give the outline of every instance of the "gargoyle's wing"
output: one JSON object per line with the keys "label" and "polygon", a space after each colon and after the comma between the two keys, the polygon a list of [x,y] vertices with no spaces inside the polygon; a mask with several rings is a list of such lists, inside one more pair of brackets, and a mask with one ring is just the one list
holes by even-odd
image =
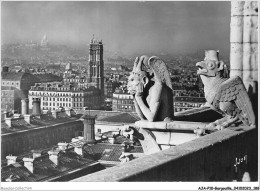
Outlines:
{"label": "gargoyle's wing", "polygon": [[[249,125],[254,125],[255,123],[255,116],[253,111],[251,102],[248,96],[247,91],[240,77],[236,76],[227,80],[221,85],[219,101],[222,102],[227,102],[234,101],[237,107],[241,112],[239,115],[239,117],[244,124]],[[233,111],[236,112],[238,111]]]}
{"label": "gargoyle's wing", "polygon": [[155,56],[151,56],[148,61],[148,65],[153,71],[155,76],[155,80],[159,80],[163,83],[165,83],[171,90],[172,88],[172,86],[170,77],[166,64],[159,58]]}

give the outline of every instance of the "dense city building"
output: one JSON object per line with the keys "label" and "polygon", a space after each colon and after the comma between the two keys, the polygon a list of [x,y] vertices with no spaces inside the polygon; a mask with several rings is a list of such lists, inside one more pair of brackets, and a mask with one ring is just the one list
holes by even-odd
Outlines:
{"label": "dense city building", "polygon": [[113,94],[112,109],[114,111],[120,111],[131,112],[135,112],[135,108],[133,98],[133,96],[127,92],[126,88],[117,88]]}
{"label": "dense city building", "polygon": [[21,107],[21,101],[22,99],[26,99],[28,96],[28,92],[31,86],[35,83],[39,81],[39,79],[35,76],[29,73],[23,72],[9,72],[5,70],[1,74],[2,78],[1,83],[1,109],[4,110],[15,110],[19,111]]}
{"label": "dense city building", "polygon": [[84,107],[95,109],[100,109],[102,101],[101,100],[101,95],[100,90],[94,87],[87,88],[76,88],[72,86],[66,86],[59,82],[53,82],[51,83],[37,83],[33,86],[31,88],[29,92],[29,109],[32,109],[35,99],[39,99],[42,111],[55,110],[60,107],[69,108],[76,110],[80,110]]}
{"label": "dense city building", "polygon": [[[1,153],[2,159],[7,159],[2,161],[1,178],[1,182],[13,182],[62,181],[66,181],[120,164],[143,156],[143,150],[139,143],[130,136],[129,138],[122,136],[119,129],[115,129],[108,124],[105,132],[96,130],[95,119],[96,117],[84,114],[78,121],[77,116],[71,117],[60,112],[58,116],[43,114],[39,118],[28,114],[27,118],[21,117],[11,119],[7,118],[2,124],[6,130],[4,133],[2,128],[2,145]],[[119,119],[133,123],[138,119],[126,113],[116,113],[121,117],[115,117],[109,113],[100,115],[102,120],[118,123]],[[23,129],[19,128],[18,123],[22,124]],[[44,128],[41,127],[44,122]],[[7,121],[12,121],[11,124]]]}
{"label": "dense city building", "polygon": [[204,97],[197,97],[181,96],[178,96],[174,97],[174,111],[177,112],[200,107],[205,104],[206,101]]}

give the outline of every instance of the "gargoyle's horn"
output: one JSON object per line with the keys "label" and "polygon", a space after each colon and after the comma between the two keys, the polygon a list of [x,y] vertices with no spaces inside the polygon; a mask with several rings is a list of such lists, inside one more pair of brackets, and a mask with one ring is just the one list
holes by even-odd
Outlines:
{"label": "gargoyle's horn", "polygon": [[148,60],[149,58],[148,57],[144,55],[145,56],[141,56],[140,60],[136,68],[136,71],[142,71],[142,64],[147,65]]}
{"label": "gargoyle's horn", "polygon": [[139,56],[138,58],[137,56],[134,62],[134,66],[132,72],[136,71],[136,68],[139,60]]}

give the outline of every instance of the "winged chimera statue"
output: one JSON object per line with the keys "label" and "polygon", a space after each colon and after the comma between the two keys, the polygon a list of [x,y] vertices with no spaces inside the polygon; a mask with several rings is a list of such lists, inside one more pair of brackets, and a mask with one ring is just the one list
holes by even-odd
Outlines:
{"label": "winged chimera statue", "polygon": [[255,116],[253,111],[251,102],[249,98],[245,87],[242,80],[239,76],[235,76],[230,78],[226,78],[226,67],[223,61],[219,61],[219,52],[214,50],[205,51],[205,60],[195,64],[198,68],[197,73],[201,78],[204,85],[204,89],[205,97],[207,102],[206,105],[208,105],[213,109],[223,114],[224,117],[209,124],[207,128],[220,130],[227,127],[236,122],[240,120],[242,121],[244,125],[251,126],[255,126]]}
{"label": "winged chimera statue", "polygon": [[[130,75],[128,81],[128,89],[129,93],[133,95],[134,99],[135,108],[137,113],[142,120],[155,121],[170,121],[173,117],[173,95],[171,82],[169,74],[165,63],[159,58],[154,56],[149,58],[146,56],[136,57],[134,64],[133,70]],[[143,70],[146,66],[147,71]]]}

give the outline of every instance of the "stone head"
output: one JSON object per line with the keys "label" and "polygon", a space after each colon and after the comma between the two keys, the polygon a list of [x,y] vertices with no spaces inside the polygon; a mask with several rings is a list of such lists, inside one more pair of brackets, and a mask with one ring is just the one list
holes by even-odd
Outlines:
{"label": "stone head", "polygon": [[196,63],[197,68],[198,66],[197,74],[199,75],[203,75],[209,77],[216,77],[214,76],[226,77],[227,73],[227,68],[223,61],[219,61],[219,51],[211,50],[206,50],[205,53],[205,57],[203,61]]}
{"label": "stone head", "polygon": [[138,91],[140,93],[144,92],[143,91],[143,88],[147,85],[149,81],[148,74],[147,72],[143,70],[142,66],[148,61],[148,57],[146,56],[142,56],[141,58],[137,57],[135,60],[133,69],[129,76],[128,81],[127,87],[130,94],[134,94]]}

